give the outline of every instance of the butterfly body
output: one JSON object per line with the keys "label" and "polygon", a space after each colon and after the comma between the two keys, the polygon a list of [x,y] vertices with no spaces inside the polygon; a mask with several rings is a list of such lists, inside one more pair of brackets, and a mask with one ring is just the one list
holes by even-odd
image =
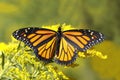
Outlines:
{"label": "butterfly body", "polygon": [[61,29],[61,27],[59,27],[57,32],[56,35],[57,39],[56,42],[57,40],[56,45],[56,52],[54,53],[58,53],[59,51],[60,43],[62,34]]}
{"label": "butterfly body", "polygon": [[45,62],[51,62],[53,60],[58,63],[61,64],[66,65],[70,64],[75,60],[77,56],[77,52],[80,51],[85,51],[94,45],[98,43],[103,41],[104,37],[102,33],[97,32],[93,30],[85,29],[78,29],[63,31],[62,31],[60,26],[58,29],[58,31],[54,31],[49,29],[44,28],[31,27],[27,28],[24,28],[17,30],[13,32],[13,36],[17,39],[24,42],[27,45],[34,50],[34,52],[39,59]]}

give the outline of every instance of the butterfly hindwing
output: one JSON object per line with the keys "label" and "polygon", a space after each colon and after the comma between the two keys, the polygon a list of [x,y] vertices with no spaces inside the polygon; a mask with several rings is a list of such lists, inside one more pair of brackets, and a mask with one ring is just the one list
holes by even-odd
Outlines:
{"label": "butterfly hindwing", "polygon": [[44,62],[48,62],[52,61],[53,58],[55,54],[55,52],[56,46],[55,48],[56,44],[56,37],[53,37],[50,41],[46,43],[41,46],[40,45],[37,49],[37,52],[34,53],[37,53],[37,57],[41,60],[46,61]]}
{"label": "butterfly hindwing", "polygon": [[71,30],[65,31],[64,30],[63,35],[67,41],[68,42],[79,50],[81,51],[85,51],[94,45],[103,41],[104,37],[102,33],[97,32],[93,30],[85,29],[81,29],[79,30]]}
{"label": "butterfly hindwing", "polygon": [[24,42],[24,43],[34,50],[34,52],[39,59],[44,61],[46,62],[50,62],[54,56],[55,52],[56,40],[56,32],[48,29],[40,28],[22,28],[24,29],[15,30],[17,31],[13,32],[13,36],[17,39]]}
{"label": "butterfly hindwing", "polygon": [[60,43],[59,51],[60,52],[56,53],[55,58],[55,62],[57,62],[57,63],[66,65],[70,64],[74,61],[76,60],[77,54],[76,50],[75,50],[74,46],[73,46],[69,43],[62,37]]}

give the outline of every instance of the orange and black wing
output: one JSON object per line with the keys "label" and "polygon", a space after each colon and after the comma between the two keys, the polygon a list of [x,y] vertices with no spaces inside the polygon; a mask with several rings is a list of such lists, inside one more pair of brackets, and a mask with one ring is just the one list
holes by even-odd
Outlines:
{"label": "orange and black wing", "polygon": [[64,37],[61,37],[60,45],[59,50],[59,52],[55,54],[55,62],[63,65],[67,65],[70,64],[75,61],[77,56],[77,52],[76,48],[66,41]]}
{"label": "orange and black wing", "polygon": [[104,35],[103,34],[93,30],[85,29],[82,29],[78,30],[71,30],[65,31],[63,32],[63,36],[68,43],[69,43],[76,48],[77,48],[77,50],[81,51],[85,51],[90,48],[94,45],[103,41],[104,39]]}
{"label": "orange and black wing", "polygon": [[42,28],[22,28],[24,29],[15,30],[17,31],[13,32],[13,36],[17,39],[24,42],[24,43],[34,50],[34,52],[39,59],[45,62],[50,62],[53,58],[55,54],[56,39],[56,32],[48,29]]}
{"label": "orange and black wing", "polygon": [[61,36],[60,47],[59,46],[59,51],[60,52],[56,53],[55,57],[55,61],[60,64],[68,65],[74,62],[77,56],[77,52],[80,51],[85,51],[89,48],[98,43],[102,42],[104,39],[104,37],[102,33],[97,32],[93,30],[83,29],[79,29],[81,30],[72,30],[64,31]]}

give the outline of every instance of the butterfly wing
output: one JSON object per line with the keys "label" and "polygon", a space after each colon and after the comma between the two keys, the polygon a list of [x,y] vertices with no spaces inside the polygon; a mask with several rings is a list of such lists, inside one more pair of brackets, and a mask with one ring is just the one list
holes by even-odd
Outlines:
{"label": "butterfly wing", "polygon": [[75,48],[73,47],[75,46],[73,46],[69,43],[66,41],[64,37],[61,37],[60,45],[58,53],[56,53],[55,58],[55,62],[61,64],[66,65],[70,64],[74,61],[75,61],[77,56],[77,52]]}
{"label": "butterfly wing", "polygon": [[71,30],[65,31],[63,32],[63,36],[67,42],[68,42],[73,46],[76,48],[77,48],[77,50],[81,51],[85,51],[90,48],[94,45],[103,41],[104,39],[104,35],[103,34],[93,30],[85,29],[81,29],[79,30]]}
{"label": "butterfly wing", "polygon": [[104,39],[104,37],[102,33],[97,32],[93,30],[83,29],[79,29],[81,30],[72,30],[64,31],[62,34],[62,35],[60,43],[59,51],[55,57],[55,61],[60,64],[64,64],[66,65],[70,64],[75,61],[75,60],[77,56],[77,51],[85,51],[89,48],[98,43],[102,42]]}
{"label": "butterfly wing", "polygon": [[39,59],[44,61],[45,62],[50,62],[54,56],[56,43],[56,32],[48,29],[42,28],[23,28],[18,30],[17,29],[14,33],[13,31],[13,36],[17,39],[24,42],[24,43],[34,50],[34,52]]}

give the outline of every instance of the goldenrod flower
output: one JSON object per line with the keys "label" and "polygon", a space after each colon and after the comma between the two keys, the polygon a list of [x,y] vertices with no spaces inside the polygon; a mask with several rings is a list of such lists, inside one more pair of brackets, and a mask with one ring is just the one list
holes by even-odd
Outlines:
{"label": "goldenrod flower", "polygon": [[90,50],[89,48],[86,52],[80,52],[78,53],[79,57],[85,58],[86,57],[92,57],[96,56],[102,59],[107,59],[107,55],[104,55],[100,52],[93,49]]}
{"label": "goldenrod flower", "polygon": [[8,45],[2,42],[0,44],[0,51],[4,51],[6,48],[7,46]]}
{"label": "goldenrod flower", "polygon": [[[12,37],[12,42],[7,44],[3,43],[4,42],[0,43],[0,79],[4,78],[3,77],[6,79],[10,79],[19,80],[17,79],[24,80],[29,80],[33,79],[38,80],[51,80],[49,79],[55,80],[68,79],[70,78],[67,78],[64,74],[60,74],[61,71],[56,70],[52,65],[46,65],[46,66],[35,57],[35,55],[33,55],[33,51],[29,50],[31,48],[26,47],[25,48],[23,43],[19,45],[19,42],[20,41],[18,41],[13,38]],[[5,63],[3,64],[4,68],[3,70],[1,67],[2,62],[1,55],[4,54],[5,56]],[[5,77],[3,76],[7,76]],[[18,47],[19,46],[19,49]],[[20,50],[17,50],[18,49]],[[2,53],[3,52],[5,53]]]}

